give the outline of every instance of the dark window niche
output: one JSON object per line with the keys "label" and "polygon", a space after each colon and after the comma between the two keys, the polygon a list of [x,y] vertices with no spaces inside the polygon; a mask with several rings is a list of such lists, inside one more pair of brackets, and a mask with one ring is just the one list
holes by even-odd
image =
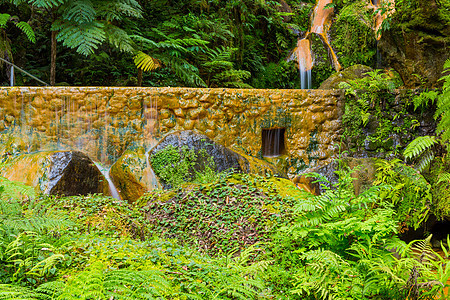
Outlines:
{"label": "dark window niche", "polygon": [[262,156],[266,157],[270,157],[279,156],[285,154],[285,128],[275,128],[271,129],[262,129]]}

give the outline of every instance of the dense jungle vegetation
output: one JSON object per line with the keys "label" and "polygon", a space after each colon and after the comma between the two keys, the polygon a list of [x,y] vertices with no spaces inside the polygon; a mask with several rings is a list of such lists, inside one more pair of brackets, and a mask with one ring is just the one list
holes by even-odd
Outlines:
{"label": "dense jungle vegetation", "polygon": [[[389,96],[391,91],[403,84],[398,76],[377,69],[364,77],[339,85],[345,90],[347,105],[343,116],[344,138],[349,140],[348,152],[355,153],[366,143],[383,144],[390,160],[376,159],[376,179],[362,190],[355,190],[354,175],[361,168],[349,169],[344,156],[338,160],[336,184],[318,173],[307,174],[322,190],[318,195],[303,191],[286,179],[229,172],[216,174],[210,166],[186,180],[192,161],[171,148],[151,162],[172,188],[149,192],[133,204],[99,194],[69,197],[40,195],[28,186],[0,177],[0,299],[334,299],[448,299],[450,238],[446,236],[433,237],[425,225],[431,217],[443,222],[450,217],[450,160],[447,153],[450,136],[450,59],[442,67],[441,88],[412,93],[409,102],[399,105]],[[307,31],[315,1],[150,0],[1,0],[0,5],[0,56],[52,85],[168,86],[260,88],[298,88],[298,67],[286,59],[295,46],[298,36]],[[343,67],[361,64],[377,68],[377,43],[375,34],[364,22],[374,14],[357,0],[339,0],[334,2],[336,26],[329,31]],[[418,137],[402,150],[386,142],[393,131],[400,134],[419,123],[412,114],[435,109],[436,135]],[[396,10],[383,24],[383,30],[402,29],[404,33],[419,27],[423,0],[398,0]],[[334,72],[329,66],[319,65],[314,76],[315,86]],[[449,0],[440,0],[438,13],[443,20],[450,21]],[[16,71],[16,85],[37,85],[34,80]],[[369,140],[364,134],[368,122],[374,118],[379,126]],[[405,235],[421,228],[423,240],[405,241]],[[9,85],[8,65],[1,64],[0,82]],[[389,104],[396,105],[396,111],[386,110]],[[390,118],[403,120],[399,124],[392,122]],[[0,162],[1,169],[8,162]]]}

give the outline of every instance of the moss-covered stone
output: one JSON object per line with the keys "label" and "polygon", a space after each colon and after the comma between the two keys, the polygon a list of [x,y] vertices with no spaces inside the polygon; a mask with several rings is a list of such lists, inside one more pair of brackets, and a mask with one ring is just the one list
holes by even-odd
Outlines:
{"label": "moss-covered stone", "polygon": [[271,237],[273,230],[289,222],[292,215],[291,210],[296,200],[292,196],[299,191],[288,179],[269,178],[244,174],[229,174],[211,183],[192,185],[170,191],[154,191],[144,195],[137,203],[147,203],[143,206],[153,230],[168,238],[176,238],[179,242],[191,244],[202,251],[212,253],[227,253],[232,250],[239,250],[257,242],[268,241]]}
{"label": "moss-covered stone", "polygon": [[339,84],[342,82],[349,82],[349,81],[364,77],[367,72],[373,71],[372,68],[364,65],[356,64],[345,69],[332,75],[324,81],[322,83],[318,89],[339,89]]}
{"label": "moss-covered stone", "polygon": [[391,29],[383,33],[378,45],[383,58],[387,64],[394,68],[400,75],[406,87],[410,88],[427,86],[428,87],[437,87],[443,83],[438,81],[441,76],[445,60],[449,58],[450,48],[450,4],[448,0],[441,1],[431,0],[413,0],[403,2],[396,6],[396,12],[391,20]]}
{"label": "moss-covered stone", "polygon": [[329,32],[330,36],[331,44],[336,53],[343,68],[347,68],[356,64],[363,64],[375,67],[376,63],[376,42],[375,33],[373,30],[373,9],[368,7],[368,1],[364,0],[357,0],[337,10],[337,14]]}
{"label": "moss-covered stone", "polygon": [[159,184],[150,167],[148,161],[144,148],[140,147],[134,150],[128,150],[111,166],[110,173],[111,178],[119,193],[122,199],[126,200],[131,203],[135,201],[139,198],[146,192],[155,188]]}

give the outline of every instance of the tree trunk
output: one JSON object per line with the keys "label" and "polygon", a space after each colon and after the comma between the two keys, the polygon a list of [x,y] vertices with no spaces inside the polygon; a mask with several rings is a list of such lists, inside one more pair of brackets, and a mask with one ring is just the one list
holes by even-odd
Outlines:
{"label": "tree trunk", "polygon": [[137,84],[138,87],[142,87],[143,77],[143,70],[140,68],[138,68]]}
{"label": "tree trunk", "polygon": [[57,58],[56,47],[57,43],[56,39],[57,31],[52,31],[51,34],[51,60],[50,79],[50,85],[53,86],[55,85],[56,81],[56,56]]}

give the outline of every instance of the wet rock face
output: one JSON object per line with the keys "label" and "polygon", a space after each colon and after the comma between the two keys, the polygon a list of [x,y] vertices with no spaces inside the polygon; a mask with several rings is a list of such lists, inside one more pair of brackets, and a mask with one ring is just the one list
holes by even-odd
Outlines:
{"label": "wet rock face", "polygon": [[84,195],[103,192],[105,179],[101,173],[91,160],[83,153],[75,151],[69,151],[65,152],[56,152],[51,156],[52,164],[48,176],[48,184],[45,193],[52,195],[64,195],[68,196],[79,195]]}
{"label": "wet rock face", "polygon": [[390,65],[399,73],[404,83],[405,87],[412,88],[424,85],[428,87],[437,87],[443,82],[438,82],[442,71],[445,60],[449,58],[450,48],[450,27],[448,21],[443,17],[444,13],[445,7],[435,0],[421,0],[416,2],[417,8],[413,11],[399,11],[395,16],[391,30],[383,33],[378,45],[386,65]]}
{"label": "wet rock face", "polygon": [[134,150],[128,150],[111,166],[110,173],[111,178],[119,193],[122,199],[126,200],[131,203],[140,198],[145,192],[156,188],[160,185],[155,177],[155,176],[147,162],[147,159],[144,148],[140,147]]}
{"label": "wet rock face", "polygon": [[[216,172],[221,172],[227,170],[234,170],[235,172],[252,173],[259,173],[264,174],[268,172],[279,176],[283,176],[276,168],[267,162],[253,158],[248,158],[221,145],[215,142],[206,136],[189,130],[172,133],[163,138],[149,153],[150,161],[152,157],[163,150],[170,145],[176,148],[181,149],[186,146],[189,149],[193,149],[196,154],[200,153],[201,149],[207,155],[197,155],[197,160],[193,167],[195,171],[201,171],[206,164],[209,157],[213,159]],[[191,178],[192,180],[195,172],[191,172]],[[168,186],[163,183],[163,185]]]}
{"label": "wet rock face", "polygon": [[8,163],[7,167],[2,170],[1,175],[10,180],[19,181],[34,187],[39,191],[45,194],[70,196],[75,195],[84,195],[96,193],[103,193],[108,194],[108,186],[105,178],[91,160],[84,153],[73,151],[52,151],[50,152],[40,152],[29,154],[25,154],[12,158]]}

